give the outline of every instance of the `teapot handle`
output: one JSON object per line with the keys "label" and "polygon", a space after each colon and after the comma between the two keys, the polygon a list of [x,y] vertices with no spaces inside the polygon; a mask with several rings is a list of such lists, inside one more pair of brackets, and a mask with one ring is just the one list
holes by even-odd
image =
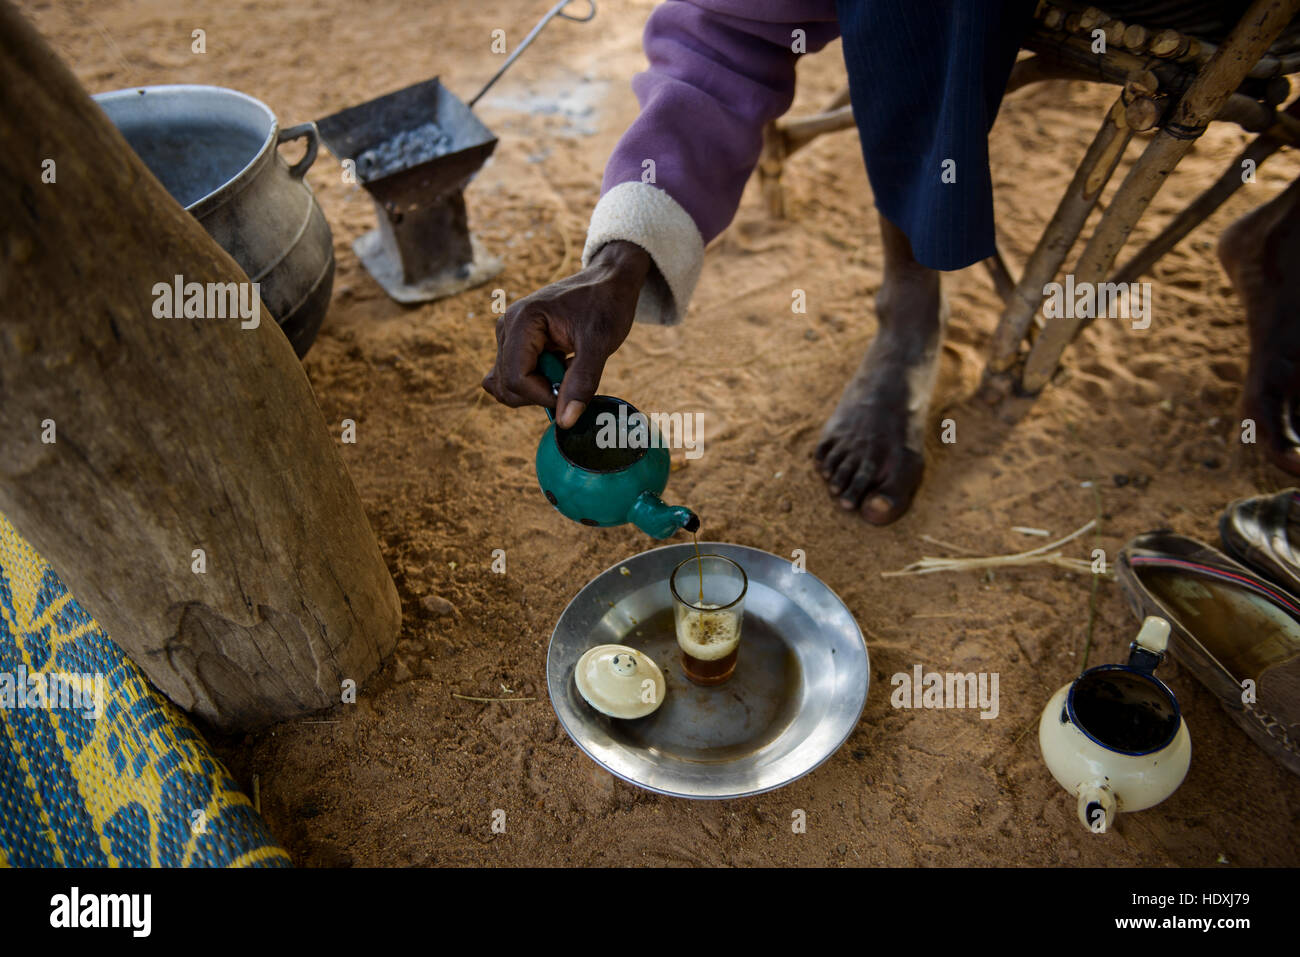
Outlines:
{"label": "teapot handle", "polygon": [[[563,357],[558,353],[550,351],[543,351],[539,357],[538,370],[551,384],[553,395],[557,395],[566,371],[566,367]],[[546,408],[547,417],[553,422],[555,418],[554,412],[551,408]]]}
{"label": "teapot handle", "polygon": [[1137,636],[1130,645],[1129,666],[1148,675],[1163,661],[1167,647],[1171,624],[1165,619],[1157,616],[1148,616],[1144,620]]}

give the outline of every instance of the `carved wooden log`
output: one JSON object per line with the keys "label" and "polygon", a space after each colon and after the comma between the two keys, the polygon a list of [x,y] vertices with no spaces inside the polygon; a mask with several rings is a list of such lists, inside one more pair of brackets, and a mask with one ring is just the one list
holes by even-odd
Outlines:
{"label": "carved wooden log", "polygon": [[237,319],[155,318],[156,283],[247,283],[239,267],[166,192],[35,30],[0,0],[0,327],[0,508],[54,567],[76,596],[166,695],[224,730],[248,728],[338,703],[343,679],[365,680],[396,642],[400,602],[357,496],[293,350],[265,309],[255,329]]}

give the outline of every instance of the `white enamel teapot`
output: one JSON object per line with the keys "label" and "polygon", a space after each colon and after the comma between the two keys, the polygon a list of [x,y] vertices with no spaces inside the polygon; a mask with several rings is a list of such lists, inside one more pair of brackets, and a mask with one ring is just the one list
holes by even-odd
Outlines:
{"label": "white enamel teapot", "polygon": [[1104,665],[1087,670],[1052,695],[1040,719],[1039,742],[1044,761],[1056,780],[1078,800],[1078,818],[1094,833],[1105,833],[1113,824],[1116,813],[1143,810],[1164,801],[1181,785],[1192,758],[1190,737],[1173,692],[1152,673],[1164,656],[1171,626],[1164,618],[1148,616],[1131,646],[1128,663]]}

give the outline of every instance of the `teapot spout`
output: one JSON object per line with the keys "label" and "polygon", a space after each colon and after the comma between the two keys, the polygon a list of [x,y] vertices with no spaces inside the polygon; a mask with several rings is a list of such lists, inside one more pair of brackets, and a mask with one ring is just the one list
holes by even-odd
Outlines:
{"label": "teapot spout", "polygon": [[1107,785],[1083,785],[1078,792],[1078,816],[1082,823],[1094,833],[1106,833],[1113,824],[1117,809],[1117,802],[1113,793]]}
{"label": "teapot spout", "polygon": [[700,520],[696,514],[687,508],[679,506],[668,506],[654,493],[644,490],[637,498],[629,511],[627,520],[653,538],[660,539],[669,537],[681,528],[694,533],[700,526]]}

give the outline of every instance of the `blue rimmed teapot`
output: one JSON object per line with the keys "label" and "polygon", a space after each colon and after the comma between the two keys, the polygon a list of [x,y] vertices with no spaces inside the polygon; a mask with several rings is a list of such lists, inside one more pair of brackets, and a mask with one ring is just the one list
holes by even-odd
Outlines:
{"label": "blue rimmed teapot", "polygon": [[1190,766],[1191,739],[1174,693],[1152,673],[1163,659],[1171,630],[1168,620],[1149,615],[1131,645],[1128,664],[1108,664],[1089,669],[1054,694],[1040,716],[1039,741],[1043,759],[1055,779],[1077,799],[1078,818],[1094,833],[1104,833],[1113,825],[1116,813],[1143,810],[1164,801],[1180,786]]}

